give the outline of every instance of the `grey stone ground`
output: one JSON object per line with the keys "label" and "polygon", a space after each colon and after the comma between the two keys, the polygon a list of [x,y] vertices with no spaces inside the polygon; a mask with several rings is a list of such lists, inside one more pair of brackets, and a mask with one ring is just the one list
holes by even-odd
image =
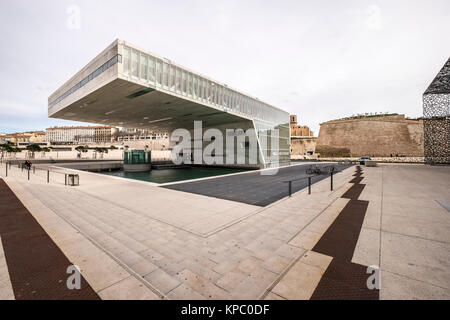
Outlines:
{"label": "grey stone ground", "polygon": [[[311,255],[310,250],[345,205],[345,200],[339,198],[347,189],[354,170],[350,169],[336,175],[335,192],[329,192],[329,181],[325,180],[314,185],[312,195],[307,195],[305,191],[298,192],[291,198],[282,200],[264,208],[171,190],[142,183],[86,173],[81,173],[82,186],[73,188],[54,183],[48,184],[36,178],[29,183],[17,169],[5,181],[23,187],[23,194],[30,194],[47,208],[69,222],[84,235],[99,244],[100,248],[129,268],[142,283],[146,283],[158,293],[172,299],[255,299],[259,298],[278,299],[308,299],[330,261],[325,257]],[[450,167],[428,167],[417,165],[383,165],[375,168],[365,168],[365,181],[367,185],[360,198],[371,201],[352,261],[365,265],[380,265],[382,270],[381,298],[386,299],[450,299],[450,215],[436,200],[449,201]],[[52,223],[51,228],[58,231],[59,223]],[[117,291],[110,290],[110,298],[117,296]],[[54,240],[64,246],[69,240]]]}
{"label": "grey stone ground", "polygon": [[[251,205],[264,206],[268,205],[288,196],[288,185],[285,181],[294,180],[291,187],[293,193],[308,187],[308,181],[307,177],[311,176],[312,184],[327,178],[331,175],[327,172],[333,167],[336,173],[348,168],[353,165],[348,164],[326,163],[316,163],[314,164],[297,165],[288,167],[279,168],[275,174],[264,175],[259,171],[246,173],[245,176],[241,175],[232,175],[216,178],[197,181],[171,184],[165,187],[170,189],[198,194],[213,197],[246,203]],[[307,168],[317,168],[322,170],[324,174],[318,175],[312,175],[307,173]]]}

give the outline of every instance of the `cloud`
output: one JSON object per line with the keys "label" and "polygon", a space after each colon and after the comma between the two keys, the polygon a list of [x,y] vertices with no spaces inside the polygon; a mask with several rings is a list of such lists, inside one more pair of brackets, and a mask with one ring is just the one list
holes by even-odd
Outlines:
{"label": "cloud", "polygon": [[46,111],[41,108],[37,107],[37,105],[32,105],[32,104],[9,101],[0,101],[0,117],[4,118],[10,116],[16,116],[20,115],[22,117],[29,118],[46,116],[47,115]]}

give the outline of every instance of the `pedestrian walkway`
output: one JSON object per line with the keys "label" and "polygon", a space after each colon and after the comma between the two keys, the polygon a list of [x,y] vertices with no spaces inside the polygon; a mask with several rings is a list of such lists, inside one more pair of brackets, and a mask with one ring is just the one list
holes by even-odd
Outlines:
{"label": "pedestrian walkway", "polygon": [[[330,180],[326,179],[313,185],[311,195],[305,190],[294,193],[291,198],[284,198],[263,208],[250,205],[162,188],[149,184],[87,173],[80,173],[81,187],[71,187],[34,180],[29,181],[18,175],[11,175],[5,181],[71,262],[81,265],[82,274],[101,298],[133,298],[130,294],[140,291],[139,298],[199,299],[312,299],[328,269],[339,275],[342,270],[361,275],[362,268],[353,266],[379,266],[381,271],[381,288],[378,295],[382,299],[450,299],[450,215],[438,201],[448,202],[450,174],[448,167],[436,167],[401,165],[381,165],[375,168],[364,168],[364,173],[354,176],[354,166],[335,175],[334,191],[330,191]],[[346,211],[354,211],[352,203],[367,203],[364,218],[357,221],[359,232],[357,239],[354,231],[349,238],[349,249],[342,254],[343,260],[349,266],[336,265],[338,254],[332,251],[315,252],[314,248],[321,239],[328,237],[327,230],[348,222]],[[104,271],[102,261],[111,261],[111,273]],[[72,232],[77,233],[77,242],[64,237]],[[248,211],[241,215],[240,208]],[[226,209],[217,206],[223,203]]]}
{"label": "pedestrian walkway", "polygon": [[[137,274],[144,283],[160,292],[162,296],[172,299],[192,298],[211,299],[255,299],[262,296],[268,288],[290,264],[303,254],[304,250],[291,246],[287,242],[325,210],[342,194],[351,175],[349,170],[335,175],[335,191],[330,191],[330,180],[325,180],[314,185],[312,195],[308,195],[306,190],[265,208],[254,207],[253,211],[241,219],[234,219],[230,224],[228,214],[233,215],[233,211],[212,207],[211,211],[220,209],[225,218],[218,229],[207,235],[194,233],[177,226],[155,218],[152,211],[162,204],[153,201],[164,192],[169,201],[171,194],[178,193],[188,200],[192,197],[206,207],[215,201],[227,201],[147,185],[137,182],[100,176],[94,182],[95,186],[84,187],[92,174],[80,175],[81,187],[73,188],[41,182],[29,182],[25,179],[8,178],[8,182],[21,198],[27,194],[55,213],[101,247],[103,251]],[[120,193],[125,201],[103,197],[115,184],[120,185]],[[134,199],[138,188],[144,189],[137,194],[146,194],[146,206],[137,206],[144,199]],[[200,219],[196,222],[205,224],[205,230],[210,230],[209,219]],[[165,220],[170,219],[171,211],[167,210]],[[190,215],[189,206],[183,214]],[[249,206],[235,202],[236,206]],[[165,203],[165,205],[181,205],[173,203]]]}
{"label": "pedestrian walkway", "polygon": [[[7,288],[10,282],[12,290],[5,289],[5,291],[13,292],[16,300],[63,300],[67,299],[74,300],[95,300],[99,298],[84,278],[80,276],[80,286],[78,290],[73,290],[68,287],[67,282],[68,275],[67,270],[73,265],[23,205],[2,179],[0,179],[0,236],[5,265],[9,275],[9,280],[2,283]],[[10,292],[6,298],[11,297]]]}
{"label": "pedestrian walkway", "polygon": [[[347,190],[340,200],[345,206],[324,234],[312,224],[301,231],[289,244],[304,248],[306,252],[279,280],[267,295],[267,299],[450,299],[450,217],[444,208],[440,207],[436,199],[448,202],[450,183],[450,171],[448,167],[430,167],[419,165],[382,165],[375,168],[364,168],[364,172],[356,172],[351,182],[355,184]],[[380,279],[371,278],[370,284],[375,285],[377,281],[381,290],[368,290],[367,283],[370,275],[374,275],[378,268]]]}

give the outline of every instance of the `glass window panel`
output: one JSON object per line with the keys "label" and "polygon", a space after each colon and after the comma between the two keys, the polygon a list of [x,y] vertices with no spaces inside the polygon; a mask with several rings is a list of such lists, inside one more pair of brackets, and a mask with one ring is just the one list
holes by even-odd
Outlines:
{"label": "glass window panel", "polygon": [[186,93],[186,73],[183,69],[182,71],[181,76],[181,90],[183,95],[187,94]]}
{"label": "glass window panel", "polygon": [[219,93],[220,87],[218,84],[215,89],[215,101],[216,105],[219,105]]}
{"label": "glass window panel", "polygon": [[190,73],[188,73],[187,78],[187,92],[189,97],[192,97],[192,74]]}
{"label": "glass window panel", "polygon": [[141,54],[140,65],[141,69],[140,74],[140,78],[144,80],[147,80],[148,78],[148,56],[143,54]]}
{"label": "glass window panel", "polygon": [[229,91],[229,108],[232,109],[234,108],[233,101],[233,92],[231,91]]}
{"label": "glass window panel", "polygon": [[163,82],[162,82],[164,87],[167,88],[168,88],[168,75],[169,67],[167,63],[163,62]]}
{"label": "glass window panel", "polygon": [[201,78],[199,78],[199,97],[202,101],[203,99],[203,79]]}
{"label": "glass window panel", "polygon": [[157,60],[156,63],[156,81],[157,85],[161,85],[162,83],[162,62],[159,60]]}
{"label": "glass window panel", "polygon": [[176,91],[177,93],[181,93],[181,70],[178,68],[176,68]]}
{"label": "glass window panel", "polygon": [[194,74],[193,76],[192,82],[193,90],[193,98],[196,99],[197,99],[197,78]]}
{"label": "glass window panel", "polygon": [[148,60],[149,67],[148,78],[151,84],[155,84],[155,71],[156,73],[155,64],[155,58],[150,56]]}
{"label": "glass window panel", "polygon": [[123,73],[129,75],[130,65],[130,48],[124,46],[123,49]]}
{"label": "glass window panel", "polygon": [[206,81],[205,92],[206,101],[208,101],[209,103],[210,99],[210,82],[208,81]]}
{"label": "glass window panel", "polygon": [[137,77],[138,77],[138,53],[136,50],[132,49],[131,54],[131,75]]}
{"label": "glass window panel", "polygon": [[220,106],[222,106],[221,95],[221,90],[222,90],[221,86],[218,86],[216,90],[217,92],[217,104]]}
{"label": "glass window panel", "polygon": [[175,91],[176,75],[176,70],[175,66],[170,65],[170,89],[171,91]]}
{"label": "glass window panel", "polygon": [[226,88],[223,88],[222,91],[222,105],[225,107],[229,106],[227,104],[226,93],[227,95]]}
{"label": "glass window panel", "polygon": [[214,84],[212,87],[212,102],[213,104],[217,104],[217,85]]}

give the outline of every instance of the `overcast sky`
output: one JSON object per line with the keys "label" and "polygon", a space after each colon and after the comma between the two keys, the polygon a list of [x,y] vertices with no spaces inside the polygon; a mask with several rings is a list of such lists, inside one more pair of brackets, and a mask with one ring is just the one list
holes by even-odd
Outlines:
{"label": "overcast sky", "polygon": [[366,112],[397,112],[412,117],[421,116],[421,95],[450,55],[450,0],[396,1],[335,0],[249,1],[244,0],[208,1],[124,1],[63,1],[3,0],[0,15],[1,44],[0,51],[0,132],[9,132],[44,129],[49,126],[74,123],[47,117],[47,97],[117,38],[123,39],[279,107],[299,117],[299,122],[312,128],[317,135],[320,122]]}

